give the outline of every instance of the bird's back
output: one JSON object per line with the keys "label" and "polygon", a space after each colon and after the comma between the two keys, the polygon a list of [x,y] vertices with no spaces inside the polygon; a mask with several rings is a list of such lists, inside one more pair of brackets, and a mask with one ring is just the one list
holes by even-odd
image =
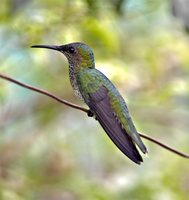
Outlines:
{"label": "bird's back", "polygon": [[85,69],[80,72],[77,77],[79,88],[80,91],[86,103],[89,104],[89,95],[94,93],[99,90],[102,86],[106,88],[108,92],[107,94],[109,99],[109,102],[111,106],[114,116],[125,130],[127,133],[139,147],[143,153],[147,152],[146,148],[143,143],[134,125],[130,115],[129,112],[128,108],[123,98],[119,92],[110,80],[102,73],[98,70],[94,68],[95,69]]}

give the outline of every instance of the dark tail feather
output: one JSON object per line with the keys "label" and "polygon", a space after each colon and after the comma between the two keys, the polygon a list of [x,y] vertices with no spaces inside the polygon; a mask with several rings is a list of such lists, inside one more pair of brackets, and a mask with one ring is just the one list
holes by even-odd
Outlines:
{"label": "dark tail feather", "polygon": [[109,130],[112,128],[110,126],[108,127],[103,123],[99,117],[97,117],[97,119],[107,134],[117,147],[129,158],[134,162],[138,164],[139,164],[144,161],[143,160],[131,138],[130,137],[126,132],[126,131],[119,126],[115,127],[115,125],[113,130]]}

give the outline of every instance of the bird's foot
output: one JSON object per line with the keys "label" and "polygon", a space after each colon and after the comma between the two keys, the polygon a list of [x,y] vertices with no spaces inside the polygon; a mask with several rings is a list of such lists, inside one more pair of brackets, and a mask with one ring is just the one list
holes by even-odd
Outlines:
{"label": "bird's foot", "polygon": [[[94,117],[96,115],[90,110],[89,109],[87,113],[88,117]],[[95,119],[96,120],[97,120],[96,116]]]}
{"label": "bird's foot", "polygon": [[94,115],[94,113],[90,110],[89,109],[87,113],[88,117],[93,117]]}

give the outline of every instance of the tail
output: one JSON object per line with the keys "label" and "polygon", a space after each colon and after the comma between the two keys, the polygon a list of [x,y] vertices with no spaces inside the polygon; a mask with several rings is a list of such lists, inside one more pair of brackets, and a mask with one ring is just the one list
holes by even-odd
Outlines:
{"label": "tail", "polygon": [[140,149],[144,154],[148,153],[146,146],[145,146],[140,137],[138,132],[135,133],[133,134],[134,133],[130,134],[129,134],[134,142],[135,142]]}

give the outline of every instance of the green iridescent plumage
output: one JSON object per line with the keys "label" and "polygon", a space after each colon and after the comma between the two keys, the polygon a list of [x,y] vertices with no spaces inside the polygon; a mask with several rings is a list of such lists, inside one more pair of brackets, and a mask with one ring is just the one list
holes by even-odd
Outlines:
{"label": "green iridescent plumage", "polygon": [[131,118],[126,104],[124,100],[118,91],[109,79],[105,75],[95,68],[94,56],[92,51],[90,47],[83,43],[70,43],[70,44],[59,46],[38,45],[32,46],[39,48],[47,48],[57,50],[63,53],[67,57],[69,64],[69,69],[70,81],[72,86],[75,91],[76,95],[82,98],[89,107],[91,111],[99,122],[108,135],[118,148],[127,156],[132,160],[138,164],[142,162],[142,158],[136,148],[135,143],[144,154],[147,150],[140,137],[133,123]]}
{"label": "green iridescent plumage", "polygon": [[109,100],[112,107],[112,109],[117,118],[125,129],[127,133],[131,136],[134,141],[139,147],[144,154],[146,151],[146,149],[141,140],[138,134],[130,116],[127,106],[124,100],[118,91],[115,87],[106,76],[96,69],[83,69],[78,73],[77,78],[79,86],[79,89],[87,104],[88,102],[89,94],[91,94],[97,91],[100,87],[104,86],[107,87]]}

